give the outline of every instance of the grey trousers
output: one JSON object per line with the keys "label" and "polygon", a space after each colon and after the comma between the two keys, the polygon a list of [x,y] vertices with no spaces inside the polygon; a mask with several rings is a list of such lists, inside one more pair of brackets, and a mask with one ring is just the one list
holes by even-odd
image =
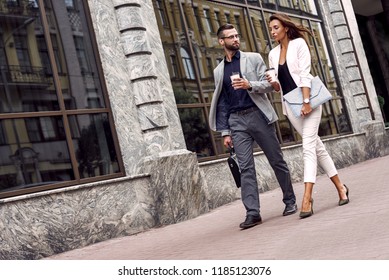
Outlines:
{"label": "grey trousers", "polygon": [[296,203],[296,199],[291,181],[290,173],[287,165],[283,158],[283,155],[277,138],[274,124],[269,125],[267,119],[259,109],[245,114],[234,113],[229,116],[229,124],[231,131],[232,140],[241,171],[241,191],[242,201],[246,209],[247,215],[259,215],[260,211],[259,193],[255,167],[253,153],[253,147],[254,141],[259,145],[267,158],[275,174],[283,193],[283,202],[287,205]]}

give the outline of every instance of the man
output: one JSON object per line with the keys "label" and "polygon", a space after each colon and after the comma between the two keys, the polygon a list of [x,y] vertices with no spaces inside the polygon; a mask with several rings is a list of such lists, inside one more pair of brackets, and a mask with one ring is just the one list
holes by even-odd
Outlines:
{"label": "man", "polygon": [[[226,24],[219,28],[217,34],[219,43],[224,47],[225,59],[214,69],[215,89],[210,111],[209,121],[212,130],[222,132],[225,147],[233,146],[237,156],[241,171],[241,191],[242,201],[246,210],[246,220],[240,224],[240,228],[244,229],[252,227],[262,222],[260,211],[259,195],[253,153],[253,144],[254,140],[261,147],[275,173],[283,192],[283,201],[286,206],[283,213],[284,216],[297,212],[296,199],[291,182],[288,166],[284,160],[276,134],[274,123],[278,118],[265,93],[272,91],[272,86],[264,77],[266,66],[260,54],[256,53],[243,52],[239,50],[240,44],[239,34],[232,24]],[[231,79],[232,72],[240,72],[240,78]]]}

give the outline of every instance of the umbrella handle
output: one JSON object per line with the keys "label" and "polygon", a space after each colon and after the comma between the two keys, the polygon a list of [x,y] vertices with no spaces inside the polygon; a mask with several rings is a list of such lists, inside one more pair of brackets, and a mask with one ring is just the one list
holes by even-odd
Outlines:
{"label": "umbrella handle", "polygon": [[235,153],[234,147],[229,145],[229,147],[228,147],[230,155],[236,154]]}

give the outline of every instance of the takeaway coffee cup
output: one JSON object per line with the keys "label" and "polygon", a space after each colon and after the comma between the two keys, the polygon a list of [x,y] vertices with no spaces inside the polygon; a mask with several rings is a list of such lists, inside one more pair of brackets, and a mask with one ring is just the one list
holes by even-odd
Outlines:
{"label": "takeaway coffee cup", "polygon": [[231,81],[232,83],[234,79],[239,79],[240,77],[240,73],[238,72],[232,72],[231,77],[230,75]]}
{"label": "takeaway coffee cup", "polygon": [[265,73],[271,77],[271,82],[275,82],[277,80],[276,78],[275,69],[273,68],[268,68]]}

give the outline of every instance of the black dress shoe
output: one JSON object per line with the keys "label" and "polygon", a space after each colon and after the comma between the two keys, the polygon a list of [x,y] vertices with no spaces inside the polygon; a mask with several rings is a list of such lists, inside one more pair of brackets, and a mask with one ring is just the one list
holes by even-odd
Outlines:
{"label": "black dress shoe", "polygon": [[296,204],[289,204],[288,206],[287,204],[283,212],[283,216],[285,216],[293,214],[297,212],[297,208],[298,209]]}
{"label": "black dress shoe", "polygon": [[247,214],[246,219],[243,223],[240,224],[240,228],[245,229],[250,228],[259,224],[262,222],[261,216],[248,215]]}

